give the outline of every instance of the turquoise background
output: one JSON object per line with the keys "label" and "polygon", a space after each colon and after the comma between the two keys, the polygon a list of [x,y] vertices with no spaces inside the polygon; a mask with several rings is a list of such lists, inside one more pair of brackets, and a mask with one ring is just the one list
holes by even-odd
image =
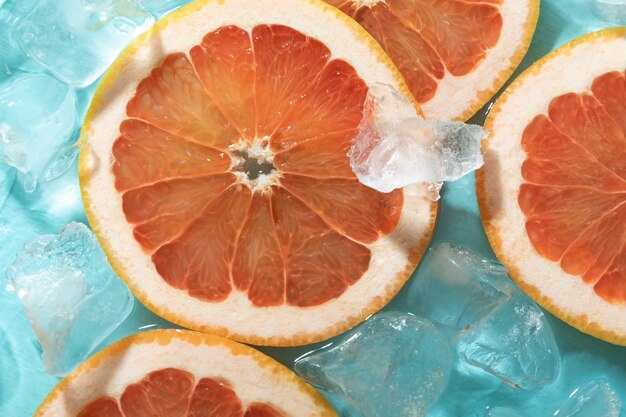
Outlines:
{"label": "turquoise background", "polygon": [[[605,376],[622,399],[626,402],[626,348],[610,345],[581,333],[548,314],[563,358],[561,372],[556,382],[549,389],[531,392],[501,387],[490,400],[491,404],[519,406],[531,417],[549,415],[576,386],[600,375]],[[31,415],[59,379],[43,373],[41,351],[23,310],[14,294],[4,291],[3,275],[0,287],[0,417],[23,417]],[[18,185],[14,186],[11,195],[0,212],[0,271],[6,270],[24,243],[38,234],[56,232],[70,220],[86,222],[77,182],[76,166],[72,171],[51,183],[40,193],[29,195],[23,193]],[[446,184],[443,190],[437,227],[431,246],[441,241],[467,246],[489,258],[495,258],[484,233],[478,212],[474,188],[474,174],[470,174],[458,181]],[[573,38],[609,25],[594,17],[588,0],[543,0],[541,4],[541,14],[531,46],[516,75],[539,58]],[[150,329],[176,327],[157,317],[136,301],[134,312],[112,335],[103,342],[102,347],[130,334]],[[293,359],[323,344],[294,348],[266,348],[260,349],[289,366],[293,365]],[[472,118],[471,122],[482,124],[491,102]],[[94,87],[78,92],[81,103],[87,103],[93,93]],[[473,409],[480,405],[468,402],[465,416],[482,415]],[[402,293],[387,308],[404,309]]]}

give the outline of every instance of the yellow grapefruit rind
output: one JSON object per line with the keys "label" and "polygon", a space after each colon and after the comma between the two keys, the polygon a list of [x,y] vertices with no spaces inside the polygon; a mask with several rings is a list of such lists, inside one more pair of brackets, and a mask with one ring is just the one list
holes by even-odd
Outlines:
{"label": "yellow grapefruit rind", "polygon": [[[140,51],[143,44],[153,37],[157,38],[166,27],[175,23],[182,18],[193,14],[210,4],[223,4],[234,0],[198,0],[161,19],[151,28],[140,36],[121,53],[104,76],[97,89],[84,121],[79,143],[80,149],[78,165],[80,188],[88,220],[116,274],[126,283],[136,297],[148,308],[165,319],[184,327],[225,337],[242,342],[262,346],[297,346],[322,341],[345,331],[364,320],[385,306],[397,293],[412,274],[422,257],[431,239],[437,219],[438,204],[420,197],[421,205],[428,204],[428,213],[424,214],[426,226],[417,243],[409,247],[405,267],[387,282],[384,292],[373,298],[365,308],[348,315],[340,321],[322,331],[311,332],[302,331],[286,336],[260,336],[250,332],[246,333],[234,331],[226,325],[210,325],[186,318],[164,305],[153,302],[150,297],[132,277],[124,263],[113,248],[111,242],[104,237],[102,223],[95,213],[92,192],[97,194],[99,190],[90,188],[95,170],[94,163],[99,164],[98,158],[94,158],[89,141],[93,129],[92,124],[94,119],[108,104],[107,95],[116,93],[111,91],[118,77],[128,71],[128,60]],[[410,99],[419,114],[423,116],[419,106],[410,93],[408,87],[396,67],[376,41],[356,22],[333,7],[318,0],[294,0],[318,8],[350,30],[360,42],[364,43],[381,64],[385,66],[394,79],[397,88]],[[397,230],[391,236],[401,246],[404,242],[414,240],[410,230]],[[416,197],[410,198],[405,197],[403,212],[415,205]]]}
{"label": "yellow grapefruit rind", "polygon": [[[448,114],[445,101],[449,101],[453,93],[443,95],[443,101],[437,100],[437,95],[442,93],[441,80],[435,97],[422,105],[422,109],[428,118],[466,121],[482,108],[508,80],[522,61],[531,43],[540,13],[540,0],[528,0],[528,6],[519,5],[517,0],[505,0],[505,4],[500,7],[501,12],[505,12],[503,8],[510,2],[512,13],[528,12],[521,31],[521,37],[514,52],[508,57],[501,57],[497,61],[509,59],[509,65],[501,69],[495,76],[491,85],[475,92],[475,96],[460,114]],[[492,71],[491,66],[483,61],[475,70],[465,76],[457,77],[451,76],[446,70],[446,77],[458,80],[456,83],[462,82],[477,71],[481,71],[480,78],[486,77]],[[466,84],[471,86],[476,85],[476,80],[467,80]],[[505,13],[503,23],[507,25]],[[501,38],[498,42],[508,42]],[[456,89],[456,86],[451,86],[450,89]],[[488,54],[494,52],[490,50]],[[486,68],[482,72],[481,68]]]}
{"label": "yellow grapefruit rind", "polygon": [[[33,417],[74,417],[81,408],[102,395],[119,395],[119,392],[101,392],[91,397],[90,390],[108,390],[109,380],[95,381],[97,386],[80,386],[80,379],[104,366],[108,366],[118,358],[126,354],[131,346],[155,344],[156,350],[175,341],[183,342],[191,347],[205,346],[226,348],[233,357],[244,356],[253,360],[263,372],[280,379],[281,383],[293,389],[303,396],[316,412],[307,415],[311,417],[337,417],[337,414],[320,393],[297,377],[293,372],[273,359],[248,346],[217,336],[186,330],[154,330],[133,335],[119,341],[97,353],[78,367],[75,371],[60,381],[39,407]],[[264,400],[281,408],[288,404],[279,404],[275,401],[282,398],[278,395],[274,398],[268,398]],[[219,370],[207,369],[199,372],[206,371],[206,377],[219,377]],[[76,399],[72,394],[72,389],[79,390],[83,400],[76,404],[72,404]],[[169,366],[161,362],[155,364],[154,370],[165,368]],[[268,384],[268,381],[253,381],[249,386]],[[137,382],[128,380],[128,384]],[[242,395],[242,391],[237,394]],[[291,398],[286,400],[295,400]]]}
{"label": "yellow grapefruit rind", "polygon": [[[476,173],[476,186],[477,198],[483,224],[490,243],[497,257],[508,269],[509,274],[521,289],[545,309],[570,325],[583,332],[610,343],[621,345],[626,345],[626,332],[611,330],[605,325],[584,314],[573,314],[558,304],[550,297],[545,296],[537,286],[528,283],[518,265],[523,261],[518,255],[503,250],[502,234],[511,232],[501,228],[494,224],[495,213],[490,202],[491,191],[486,185],[486,173],[490,168],[489,144],[493,141],[494,133],[494,123],[502,111],[502,107],[524,82],[529,77],[539,75],[546,64],[555,58],[564,55],[569,55],[574,48],[585,43],[626,37],[626,27],[616,27],[590,33],[571,41],[543,57],[522,73],[516,79],[499,98],[490,112],[484,126],[490,133],[490,137],[486,145],[487,153],[484,166]],[[581,277],[568,275],[571,279],[581,281]],[[523,238],[529,242],[527,235],[523,233]],[[588,291],[593,292],[593,288],[588,285]],[[564,69],[565,80],[567,80],[566,74],[568,69]],[[521,140],[521,138],[512,138],[508,140]],[[517,207],[517,194],[515,194],[515,203]],[[624,318],[626,318],[626,309],[624,309]],[[543,113],[538,109],[537,114]],[[588,80],[590,85],[593,80]],[[563,94],[570,91],[562,91]]]}

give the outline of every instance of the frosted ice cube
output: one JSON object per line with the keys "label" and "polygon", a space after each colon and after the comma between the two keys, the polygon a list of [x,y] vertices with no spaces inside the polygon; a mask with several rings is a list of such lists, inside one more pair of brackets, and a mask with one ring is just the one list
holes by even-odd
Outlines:
{"label": "frosted ice cube", "polygon": [[437,400],[444,388],[452,366],[452,354],[447,340],[430,321],[406,313],[384,312],[376,315],[344,335],[332,345],[310,353],[296,360],[295,369],[298,374],[311,384],[338,395],[356,408],[366,417],[392,416],[399,417],[423,417]]}
{"label": "frosted ice cube", "polygon": [[446,243],[442,243],[429,250],[407,292],[407,303],[411,312],[438,322],[444,325],[460,329],[473,325],[500,305],[510,299],[516,292],[513,283],[508,279],[506,269],[500,264],[484,258],[471,250]]}
{"label": "frosted ice cube", "polygon": [[557,417],[619,417],[621,408],[621,402],[617,395],[611,387],[608,382],[602,379],[598,379],[580,387],[576,388],[565,402],[552,416]]}
{"label": "frosted ice cube", "polygon": [[67,159],[67,154],[76,151],[71,147],[72,134],[76,131],[77,125],[76,97],[73,89],[46,74],[20,74],[11,77],[0,84],[0,145],[3,149],[6,162],[18,169],[21,182],[28,193],[34,191],[40,178],[51,179],[68,168],[71,161]]}
{"label": "frosted ice cube", "polygon": [[140,0],[40,0],[32,11],[17,24],[13,34],[14,38],[22,50],[45,67],[58,78],[68,84],[78,87],[88,86],[101,76],[114,59],[129,42],[153,23],[154,18],[142,8]]}
{"label": "frosted ice cube", "polygon": [[486,130],[479,126],[456,122],[423,120],[417,115],[413,106],[408,99],[390,86],[383,84],[376,84],[370,87],[364,108],[363,118],[359,126],[358,133],[348,154],[352,169],[362,183],[379,191],[386,192],[412,184],[421,182],[432,183],[455,180],[483,165],[481,143],[487,136]]}
{"label": "frosted ice cube", "polygon": [[496,309],[468,331],[463,333],[460,338],[458,348],[462,358],[470,364],[481,368],[499,377],[505,382],[513,386],[528,389],[540,388],[554,381],[560,366],[560,358],[553,332],[542,310],[534,303],[521,296],[517,296]]}
{"label": "frosted ice cube", "polygon": [[524,415],[512,409],[504,407],[494,407],[487,412],[487,417],[525,417]]}
{"label": "frosted ice cube", "polygon": [[55,375],[65,375],[90,355],[102,340],[106,337],[129,315],[133,305],[133,298],[125,285],[112,271],[94,235],[84,224],[71,222],[57,235],[43,235],[27,243],[7,272],[11,287],[15,290],[25,307],[35,332],[43,348],[44,367],[48,373]]}
{"label": "frosted ice cube", "polygon": [[621,25],[626,25],[626,0],[593,0],[594,11],[598,17],[610,23]]}

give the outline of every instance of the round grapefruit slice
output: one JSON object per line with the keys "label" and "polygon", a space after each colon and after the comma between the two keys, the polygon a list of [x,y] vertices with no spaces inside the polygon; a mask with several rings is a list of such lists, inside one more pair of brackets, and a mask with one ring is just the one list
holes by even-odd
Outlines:
{"label": "round grapefruit slice", "polygon": [[325,0],[356,20],[382,45],[404,76],[413,94],[427,118],[446,120],[466,120],[482,107],[507,80],[521,61],[530,44],[539,14],[539,0]]}
{"label": "round grapefruit slice", "polygon": [[404,195],[401,189],[385,195],[360,184],[350,168],[347,155],[360,120],[368,86],[382,81],[411,96],[401,76],[376,42],[354,21],[322,1],[242,0],[210,1],[198,1],[165,18],[131,45],[114,64],[99,86],[83,127],[78,175],[89,220],[114,268],[141,301],[162,316],[180,325],[260,345],[296,345],[321,340],[342,332],[384,306],[413,272],[432,234],[437,205],[422,197]]}
{"label": "round grapefruit slice", "polygon": [[477,189],[482,217],[490,241],[497,255],[510,269],[511,275],[526,292],[548,310],[576,328],[612,343],[626,344],[626,53],[626,28],[613,28],[585,35],[552,52],[520,75],[495,104],[486,122],[491,138],[483,170],[478,174]]}
{"label": "round grapefruit slice", "polygon": [[131,336],[116,343],[93,356],[57,385],[35,413],[35,417],[201,417],[336,417],[337,415],[319,393],[299,379],[287,368],[250,347],[219,337],[191,331],[171,330],[156,330]]}

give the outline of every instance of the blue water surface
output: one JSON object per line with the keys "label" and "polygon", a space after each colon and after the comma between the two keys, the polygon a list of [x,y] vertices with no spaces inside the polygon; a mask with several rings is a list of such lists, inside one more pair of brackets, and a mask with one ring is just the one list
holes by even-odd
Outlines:
{"label": "blue water surface", "polygon": [[[490,405],[509,405],[525,411],[528,416],[548,416],[565,399],[572,389],[598,376],[605,376],[621,399],[626,402],[626,348],[612,345],[583,334],[547,313],[564,360],[557,381],[547,390],[527,392],[504,386],[489,398]],[[48,375],[43,370],[40,348],[23,310],[14,293],[4,291],[4,275],[0,283],[0,417],[30,417],[59,379]],[[56,232],[71,220],[86,222],[78,188],[76,162],[68,173],[48,184],[43,192],[32,195],[24,193],[17,182],[0,213],[0,271],[5,271],[26,241],[40,234]],[[479,216],[474,187],[475,176],[471,174],[458,181],[446,184],[443,190],[437,227],[431,246],[444,241],[467,246],[488,258],[496,259],[487,239]],[[593,15],[589,0],[542,0],[540,17],[532,44],[516,75],[547,53],[572,39],[589,32],[609,26]],[[136,301],[132,315],[113,334],[102,343],[103,347],[135,332],[158,328],[171,328],[176,326],[156,316]],[[260,349],[291,368],[296,358],[326,343],[294,348],[263,348]],[[386,309],[405,310],[403,290]],[[472,118],[471,122],[482,124],[492,102]],[[94,91],[93,87],[78,91],[79,101],[86,103]],[[331,398],[344,415],[358,415],[341,405],[341,400]],[[466,416],[483,416],[473,411],[473,404],[468,399]],[[626,410],[621,415],[626,417]]]}

